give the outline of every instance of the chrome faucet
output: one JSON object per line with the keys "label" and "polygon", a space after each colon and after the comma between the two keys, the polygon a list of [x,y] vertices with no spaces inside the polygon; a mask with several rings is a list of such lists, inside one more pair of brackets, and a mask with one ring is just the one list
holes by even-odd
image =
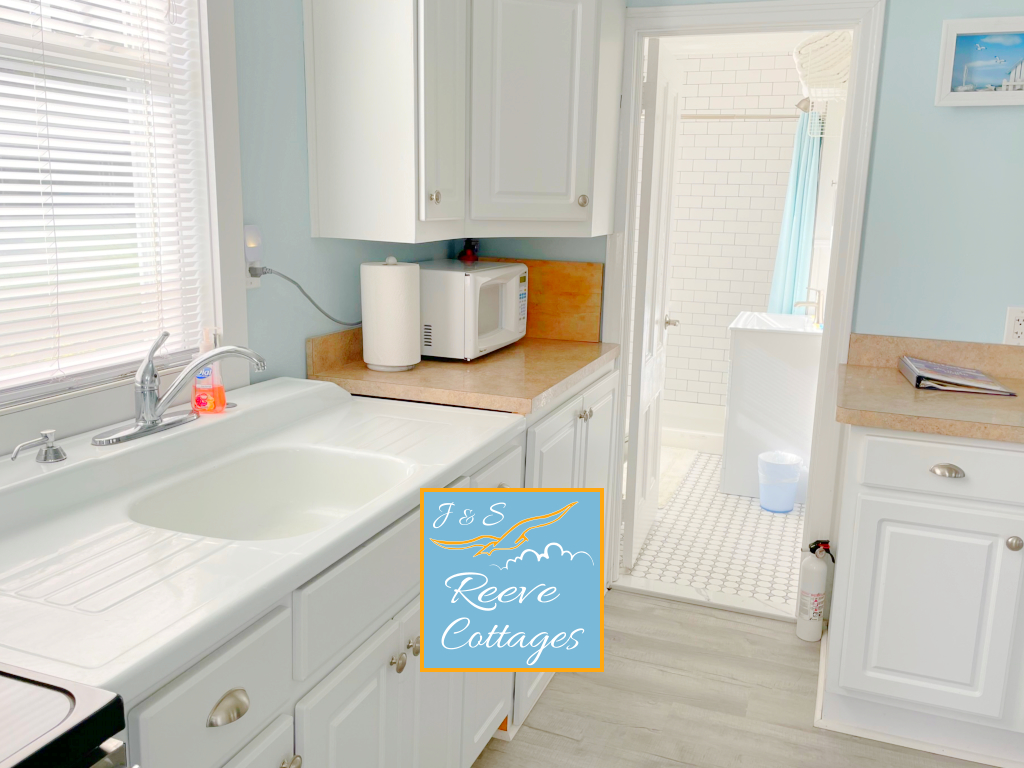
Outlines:
{"label": "chrome faucet", "polygon": [[267,363],[260,355],[249,349],[237,346],[218,347],[197,357],[181,372],[162,396],[159,392],[159,377],[153,357],[170,335],[165,330],[154,343],[136,373],[134,382],[135,422],[132,426],[115,428],[92,437],[92,444],[98,446],[114,445],[171,428],[198,418],[198,414],[192,411],[165,417],[165,412],[179,392],[204,368],[216,360],[228,357],[241,357],[249,360],[256,371],[264,371]]}

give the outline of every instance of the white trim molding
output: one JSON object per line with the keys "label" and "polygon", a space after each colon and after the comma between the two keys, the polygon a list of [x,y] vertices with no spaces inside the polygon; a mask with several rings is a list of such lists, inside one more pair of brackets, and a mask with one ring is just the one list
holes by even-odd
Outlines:
{"label": "white trim molding", "polygon": [[[804,543],[834,535],[844,431],[835,420],[838,385],[836,371],[847,359],[861,245],[885,15],[886,0],[761,0],[746,2],[627,9],[615,224],[615,232],[624,232],[622,260],[627,264],[635,238],[637,186],[636,173],[643,49],[645,38],[693,35],[814,31],[849,29],[854,32],[854,49],[842,140],[826,313],[817,391]],[[630,359],[628,334],[623,334],[621,361]],[[630,296],[629,269],[625,268],[624,298]],[[629,299],[619,298],[628,307]]]}

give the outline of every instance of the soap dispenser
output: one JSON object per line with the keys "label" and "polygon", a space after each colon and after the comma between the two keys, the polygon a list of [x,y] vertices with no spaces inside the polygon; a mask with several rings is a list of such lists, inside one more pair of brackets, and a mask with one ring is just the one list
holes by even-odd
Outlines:
{"label": "soap dispenser", "polygon": [[[197,413],[220,413],[224,411],[226,406],[226,395],[219,369],[219,362],[214,361],[202,369],[195,377],[192,390],[192,408]],[[198,353],[203,354],[210,351],[219,346],[220,336],[218,329],[214,328],[206,328],[203,332],[203,336]]]}

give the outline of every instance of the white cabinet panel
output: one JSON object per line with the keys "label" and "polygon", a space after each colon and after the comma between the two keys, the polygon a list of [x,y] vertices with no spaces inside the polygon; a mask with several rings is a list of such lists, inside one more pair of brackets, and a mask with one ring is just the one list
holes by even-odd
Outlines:
{"label": "white cabinet panel", "polygon": [[[419,591],[419,514],[416,510],[375,537],[344,559],[294,592],[295,632],[294,678],[300,681],[331,659],[339,660],[352,651],[382,624],[393,616]],[[373,584],[373,590],[355,588],[360,584]]]}
{"label": "white cabinet panel", "polygon": [[401,647],[407,655],[407,665],[400,678],[402,709],[402,729],[412,736],[404,742],[407,751],[401,757],[402,768],[453,768],[459,765],[461,742],[462,673],[436,672],[421,672],[417,647],[420,635],[420,613],[418,599],[396,618],[401,627],[399,637]]}
{"label": "white cabinet panel", "polygon": [[[132,763],[154,768],[180,768],[183,764],[196,768],[219,766],[256,734],[286,700],[290,691],[291,615],[287,608],[279,607],[191,669],[161,689],[129,713],[128,724]],[[208,716],[222,697],[234,689],[244,689],[249,700],[248,710],[235,721],[218,727],[207,727]]]}
{"label": "white cabinet panel", "polygon": [[615,434],[618,393],[619,372],[617,371],[606,377],[585,392],[583,406],[588,415],[585,423],[586,434],[582,486],[586,488],[612,488],[613,469],[612,463],[614,454],[613,445]]}
{"label": "white cabinet panel", "polygon": [[902,700],[995,717],[1001,714],[1020,590],[1022,552],[1009,551],[1006,538],[1024,534],[1024,520],[1020,516],[944,505],[939,499],[914,502],[864,495],[859,498],[853,546],[846,556],[852,558],[839,682],[842,687],[895,697]]}
{"label": "white cabinet panel", "polygon": [[304,765],[320,768],[399,768],[401,755],[410,749],[404,742],[412,736],[400,727],[400,675],[390,661],[397,651],[400,625],[392,619],[296,705],[296,750],[303,758]]}
{"label": "white cabinet panel", "polygon": [[583,430],[583,396],[578,396],[554,413],[530,428],[527,439],[527,486],[535,488],[565,488],[578,487],[581,462]]}
{"label": "white cabinet panel", "polygon": [[282,715],[254,739],[222,768],[280,768],[289,764],[294,756],[294,722],[291,716]]}
{"label": "white cabinet panel", "polygon": [[462,768],[469,768],[506,717],[511,713],[514,678],[514,672],[470,672],[464,674],[463,697],[462,710],[463,714],[462,731]]}
{"label": "white cabinet panel", "polygon": [[515,672],[515,680],[512,725],[519,726],[523,724],[553,676],[554,672]]}
{"label": "white cabinet panel", "polygon": [[419,0],[419,55],[420,165],[419,184],[421,220],[464,219],[465,212],[467,21],[468,0]]}
{"label": "white cabinet panel", "polygon": [[472,7],[472,85],[471,218],[478,219],[572,221],[589,221],[589,209],[578,201],[581,195],[591,196],[595,109],[597,20],[598,0],[474,0]]}

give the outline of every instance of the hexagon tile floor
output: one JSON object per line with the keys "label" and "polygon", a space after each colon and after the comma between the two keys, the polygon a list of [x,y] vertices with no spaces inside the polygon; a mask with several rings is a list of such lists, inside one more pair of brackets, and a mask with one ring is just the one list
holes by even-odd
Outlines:
{"label": "hexagon tile floor", "polygon": [[802,504],[786,515],[761,510],[758,499],[718,493],[721,456],[701,452],[649,533],[634,568],[616,584],[631,590],[650,593],[762,615],[792,619],[795,615],[804,513]]}

